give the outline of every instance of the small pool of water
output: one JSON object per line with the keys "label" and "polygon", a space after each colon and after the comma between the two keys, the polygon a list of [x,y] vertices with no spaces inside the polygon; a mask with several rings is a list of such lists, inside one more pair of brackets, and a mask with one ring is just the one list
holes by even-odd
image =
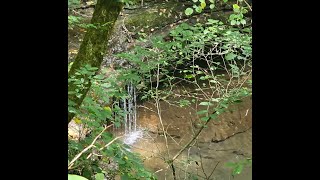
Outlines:
{"label": "small pool of water", "polygon": [[[200,135],[196,142],[186,149],[175,161],[176,175],[177,179],[207,179],[206,176],[213,180],[227,180],[231,179],[238,180],[248,180],[252,179],[252,168],[247,166],[243,169],[242,173],[234,177],[231,175],[232,169],[225,165],[229,162],[239,162],[252,157],[251,100],[250,98],[242,104],[232,107],[233,111],[222,115],[219,122],[212,121],[207,128]],[[166,142],[162,133],[160,132],[161,128],[157,114],[143,108],[139,108],[137,123],[142,128],[139,130],[127,135],[124,139],[125,143],[131,146],[131,151],[138,153],[142,156],[145,167],[150,171],[155,173],[159,180],[166,179],[173,179],[171,168],[165,163],[164,158],[166,158],[168,153]],[[162,117],[164,125],[168,133],[168,144],[170,157],[172,157],[192,138],[193,132],[197,130],[189,119],[196,119],[190,112],[190,108],[182,108],[170,106],[162,104]],[[144,104],[150,109],[155,109],[149,104]],[[212,172],[216,164],[217,166],[212,174]]]}

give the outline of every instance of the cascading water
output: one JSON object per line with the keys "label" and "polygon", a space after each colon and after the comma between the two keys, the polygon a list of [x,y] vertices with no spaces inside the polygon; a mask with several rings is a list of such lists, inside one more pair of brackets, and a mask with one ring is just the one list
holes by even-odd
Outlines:
{"label": "cascading water", "polygon": [[127,92],[128,96],[120,101],[120,106],[124,111],[123,123],[124,129],[124,143],[128,145],[132,145],[138,139],[142,137],[142,132],[141,130],[137,130],[137,109],[136,111],[137,104],[136,99],[137,101],[137,95],[136,90],[132,83],[129,83],[125,88]]}
{"label": "cascading water", "polygon": [[[142,131],[137,129],[137,109],[136,111],[137,103],[137,94],[136,89],[132,83],[129,83],[124,87],[127,92],[128,96],[119,100],[119,101],[115,103],[118,107],[119,107],[125,112],[123,118],[123,124],[120,129],[114,127],[114,131],[118,131],[123,128],[124,128],[124,143],[130,145],[134,143],[137,139],[142,137]],[[114,63],[124,68],[132,68],[132,67],[128,62],[121,60],[123,59],[118,59],[114,57],[112,58],[108,56],[109,57],[105,57],[105,61],[107,67]]]}
{"label": "cascading water", "polygon": [[136,131],[136,110],[136,104],[135,89],[132,84],[133,83],[129,83],[126,87],[127,93],[128,93],[128,97],[123,99],[122,101],[123,103],[123,109],[126,113],[125,112],[124,118],[125,134],[128,134],[134,131]]}

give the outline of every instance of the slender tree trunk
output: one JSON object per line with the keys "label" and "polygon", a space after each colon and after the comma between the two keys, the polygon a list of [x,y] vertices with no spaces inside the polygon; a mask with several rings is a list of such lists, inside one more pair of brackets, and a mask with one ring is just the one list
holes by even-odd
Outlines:
{"label": "slender tree trunk", "polygon": [[[77,76],[76,73],[80,68],[88,64],[94,67],[100,68],[101,64],[103,60],[103,55],[105,54],[110,36],[115,22],[118,18],[119,14],[123,7],[123,3],[120,2],[120,0],[98,0],[90,23],[94,25],[98,28],[89,28],[84,38],[74,62],[68,74],[68,78],[73,77],[80,78],[84,78],[85,81],[90,83],[85,85],[84,89],[80,90],[81,97],[79,98],[74,94],[69,94],[68,96],[69,100],[72,100],[77,105],[73,106],[77,109],[79,108],[91,85],[91,83],[87,76]],[[74,84],[69,82],[68,87],[68,92],[74,91],[78,87]],[[71,121],[75,114],[68,112],[68,123]]]}

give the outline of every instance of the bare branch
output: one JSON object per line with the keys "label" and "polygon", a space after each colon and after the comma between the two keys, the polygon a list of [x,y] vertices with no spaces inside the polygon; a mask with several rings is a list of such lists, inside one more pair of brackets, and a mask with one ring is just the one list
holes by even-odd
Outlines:
{"label": "bare branch", "polygon": [[74,157],[70,163],[69,162],[68,169],[72,169],[71,168],[76,160],[84,153],[93,147],[94,147],[94,144],[97,140],[102,134],[102,133],[110,127],[114,125],[112,124],[108,126],[107,126],[97,135],[89,146],[84,149]]}

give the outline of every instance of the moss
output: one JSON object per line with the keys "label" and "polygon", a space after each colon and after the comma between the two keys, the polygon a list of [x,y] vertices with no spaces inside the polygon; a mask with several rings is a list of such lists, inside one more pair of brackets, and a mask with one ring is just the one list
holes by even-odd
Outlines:
{"label": "moss", "polygon": [[[122,3],[116,1],[102,0],[98,0],[91,22],[93,24],[101,28],[90,28],[86,34],[81,45],[78,53],[68,74],[68,78],[75,76],[75,73],[87,64],[93,67],[100,67],[103,60],[103,55],[107,46],[108,40],[111,35],[113,26],[118,17],[123,5]],[[83,78],[90,83],[83,85],[86,87],[80,90],[81,96],[80,98],[73,94],[68,94],[68,99],[76,103],[75,108],[78,108],[81,104],[91,85],[89,79],[84,75],[79,77]],[[74,83],[70,83],[68,91],[74,91],[77,87]],[[75,114],[69,113],[68,116],[68,121],[69,123]]]}
{"label": "moss", "polygon": [[181,19],[181,15],[183,15],[184,8],[181,4],[174,2],[168,2],[166,3],[158,4],[154,4],[154,7],[152,7],[145,9],[141,9],[134,11],[126,20],[125,18],[125,23],[129,31],[134,31],[136,32],[143,28],[148,31],[152,28],[160,28],[166,25],[174,22],[179,19]]}

